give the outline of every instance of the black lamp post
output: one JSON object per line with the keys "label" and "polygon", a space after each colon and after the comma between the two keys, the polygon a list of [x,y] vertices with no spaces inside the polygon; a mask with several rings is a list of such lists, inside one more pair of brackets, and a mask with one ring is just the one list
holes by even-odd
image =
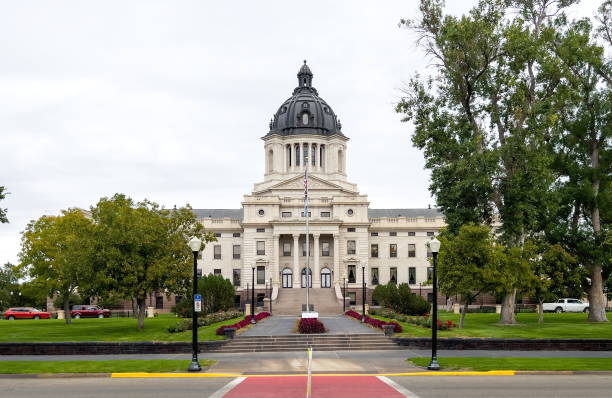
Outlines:
{"label": "black lamp post", "polygon": [[194,260],[193,271],[193,288],[192,321],[192,360],[188,368],[188,371],[201,371],[201,367],[198,361],[198,328],[195,297],[198,289],[197,266],[197,257],[202,245],[202,241],[194,236],[188,243],[188,245],[192,251]]}
{"label": "black lamp post", "polygon": [[437,290],[437,257],[440,247],[440,242],[434,237],[427,244],[431,251],[433,256],[433,288],[432,317],[432,356],[430,364],[428,366],[428,370],[440,370],[440,366],[437,360]]}
{"label": "black lamp post", "polygon": [[343,301],[343,313],[346,312],[346,293],[347,289],[346,282],[346,278],[343,278],[344,281],[343,286],[344,284]]}
{"label": "black lamp post", "polygon": [[362,266],[362,317],[361,322],[363,323],[365,322],[366,314],[366,292],[365,271],[365,266]]}
{"label": "black lamp post", "polygon": [[272,295],[273,291],[272,278],[270,278],[270,286],[269,309],[270,315],[272,315]]}
{"label": "black lamp post", "polygon": [[251,324],[256,324],[255,315],[255,308],[254,310],[255,302],[255,296],[254,292],[255,280],[255,267],[252,267],[252,278],[251,299]]}

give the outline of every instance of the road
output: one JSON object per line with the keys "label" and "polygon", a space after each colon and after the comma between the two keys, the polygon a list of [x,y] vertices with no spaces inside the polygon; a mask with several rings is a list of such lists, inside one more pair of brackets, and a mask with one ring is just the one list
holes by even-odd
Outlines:
{"label": "road", "polygon": [[[578,397],[605,398],[612,396],[612,378],[608,375],[519,375],[515,376],[408,376],[388,377],[400,390],[389,388],[389,384],[381,382],[377,376],[351,376],[347,377],[313,376],[313,398],[326,397],[342,398],[346,396],[364,398],[369,397],[384,398],[408,396],[413,398],[456,397],[501,397],[574,398]],[[232,398],[242,397],[255,398],[277,397],[288,398],[305,396],[305,377],[268,377],[247,378],[225,394],[213,395],[235,379],[231,378],[151,378],[137,379],[85,378],[0,378],[0,396],[15,398],[37,397],[54,398],[104,398],[109,397],[152,398],[163,397],[200,398],[209,396]]]}

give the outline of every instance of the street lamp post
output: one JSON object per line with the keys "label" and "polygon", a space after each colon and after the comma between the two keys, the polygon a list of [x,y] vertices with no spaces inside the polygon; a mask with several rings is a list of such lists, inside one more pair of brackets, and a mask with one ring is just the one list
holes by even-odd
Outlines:
{"label": "street lamp post", "polygon": [[273,291],[272,278],[270,278],[270,293],[269,310],[271,316],[272,314],[272,295]]}
{"label": "street lamp post", "polygon": [[255,315],[255,308],[254,310],[255,302],[255,296],[254,292],[255,280],[255,267],[252,267],[252,278],[251,299],[251,324],[256,324]]}
{"label": "street lamp post", "polygon": [[194,260],[193,271],[193,288],[192,321],[192,361],[188,367],[188,371],[201,371],[201,367],[198,361],[198,328],[196,308],[196,300],[195,300],[198,288],[197,267],[197,257],[202,245],[202,241],[194,236],[188,243],[188,245],[192,251]]}
{"label": "street lamp post", "polygon": [[428,366],[428,370],[440,370],[440,366],[437,360],[437,290],[437,258],[440,247],[440,241],[434,237],[427,244],[431,251],[433,256],[433,288],[432,317],[432,356],[430,364]]}
{"label": "street lamp post", "polygon": [[366,314],[366,292],[365,271],[365,266],[362,266],[362,317],[361,322],[363,323],[365,322]]}

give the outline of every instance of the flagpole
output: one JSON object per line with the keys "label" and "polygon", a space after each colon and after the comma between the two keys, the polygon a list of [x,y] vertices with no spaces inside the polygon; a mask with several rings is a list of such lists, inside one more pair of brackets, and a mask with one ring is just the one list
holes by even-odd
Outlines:
{"label": "flagpole", "polygon": [[304,211],[306,219],[306,312],[310,312],[309,301],[309,287],[311,278],[311,274],[309,264],[309,217],[308,210],[309,206],[308,193],[308,172],[309,156],[305,156],[305,175],[304,179],[305,191],[305,197],[304,201],[305,205]]}

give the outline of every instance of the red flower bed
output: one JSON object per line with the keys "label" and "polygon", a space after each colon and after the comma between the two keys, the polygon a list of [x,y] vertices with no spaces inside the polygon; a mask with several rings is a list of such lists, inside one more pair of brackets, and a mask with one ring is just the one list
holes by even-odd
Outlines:
{"label": "red flower bed", "polygon": [[[399,333],[402,331],[402,327],[396,322],[388,322],[373,318],[366,315],[365,318],[365,323],[369,324],[377,328],[382,329],[386,325],[394,325],[394,333]],[[360,320],[362,319],[362,315],[353,310],[349,310],[344,314],[354,318]]]}
{"label": "red flower bed", "polygon": [[[237,330],[243,328],[251,323],[251,316],[249,315],[242,320],[235,324],[231,325],[223,325],[216,329],[216,334],[223,336],[225,333],[225,328],[234,328]],[[255,320],[258,321],[267,317],[270,316],[270,312],[261,312],[255,315]]]}
{"label": "red flower bed", "polygon": [[325,333],[325,328],[323,323],[316,318],[301,318],[298,325],[298,329],[299,333],[304,334],[314,334]]}

